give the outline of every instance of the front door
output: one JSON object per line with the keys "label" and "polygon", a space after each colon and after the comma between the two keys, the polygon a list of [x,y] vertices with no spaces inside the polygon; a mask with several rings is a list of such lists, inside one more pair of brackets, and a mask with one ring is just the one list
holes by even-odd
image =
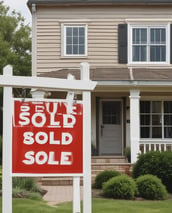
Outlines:
{"label": "front door", "polygon": [[102,155],[122,155],[122,101],[120,100],[100,100],[100,108],[99,137],[99,154]]}

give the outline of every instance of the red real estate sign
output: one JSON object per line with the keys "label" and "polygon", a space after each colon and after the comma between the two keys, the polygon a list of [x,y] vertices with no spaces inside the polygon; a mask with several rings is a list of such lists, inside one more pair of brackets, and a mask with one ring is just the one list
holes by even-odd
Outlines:
{"label": "red real estate sign", "polygon": [[23,102],[15,99],[14,103],[13,126],[12,168],[12,174],[32,174],[36,175],[47,174],[49,175],[54,174],[83,174],[83,146],[82,142],[83,134],[83,109],[82,104],[73,104],[71,112],[67,113],[68,104],[66,102],[58,101],[29,101]]}

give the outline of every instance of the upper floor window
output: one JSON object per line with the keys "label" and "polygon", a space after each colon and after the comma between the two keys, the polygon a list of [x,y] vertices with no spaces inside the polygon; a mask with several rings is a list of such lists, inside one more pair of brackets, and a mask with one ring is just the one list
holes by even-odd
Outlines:
{"label": "upper floor window", "polygon": [[155,25],[147,25],[149,26],[143,25],[130,25],[129,30],[129,59],[129,63],[151,63],[149,64],[158,63],[169,63],[170,57],[170,52],[169,48],[170,44],[169,37],[170,30],[168,25],[163,25],[159,26]]}
{"label": "upper floor window", "polygon": [[64,25],[63,43],[64,55],[65,56],[86,56],[87,48],[86,44],[87,36],[87,32],[86,25]]}

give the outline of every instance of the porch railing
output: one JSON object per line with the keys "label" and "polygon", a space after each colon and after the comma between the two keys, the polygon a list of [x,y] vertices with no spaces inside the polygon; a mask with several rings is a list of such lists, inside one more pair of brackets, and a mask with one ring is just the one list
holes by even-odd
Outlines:
{"label": "porch railing", "polygon": [[161,151],[159,152],[166,151],[172,151],[172,140],[170,141],[162,141],[164,142],[160,141],[162,142],[158,141],[140,141],[140,153],[145,153],[149,151]]}

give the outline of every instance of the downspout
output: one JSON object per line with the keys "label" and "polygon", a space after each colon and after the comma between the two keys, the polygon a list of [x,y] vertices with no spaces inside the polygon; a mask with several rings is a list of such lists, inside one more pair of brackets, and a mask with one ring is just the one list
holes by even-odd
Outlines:
{"label": "downspout", "polygon": [[35,4],[32,4],[32,76],[36,76],[37,60],[37,35],[36,31],[37,32],[36,28],[37,24],[36,6]]}

